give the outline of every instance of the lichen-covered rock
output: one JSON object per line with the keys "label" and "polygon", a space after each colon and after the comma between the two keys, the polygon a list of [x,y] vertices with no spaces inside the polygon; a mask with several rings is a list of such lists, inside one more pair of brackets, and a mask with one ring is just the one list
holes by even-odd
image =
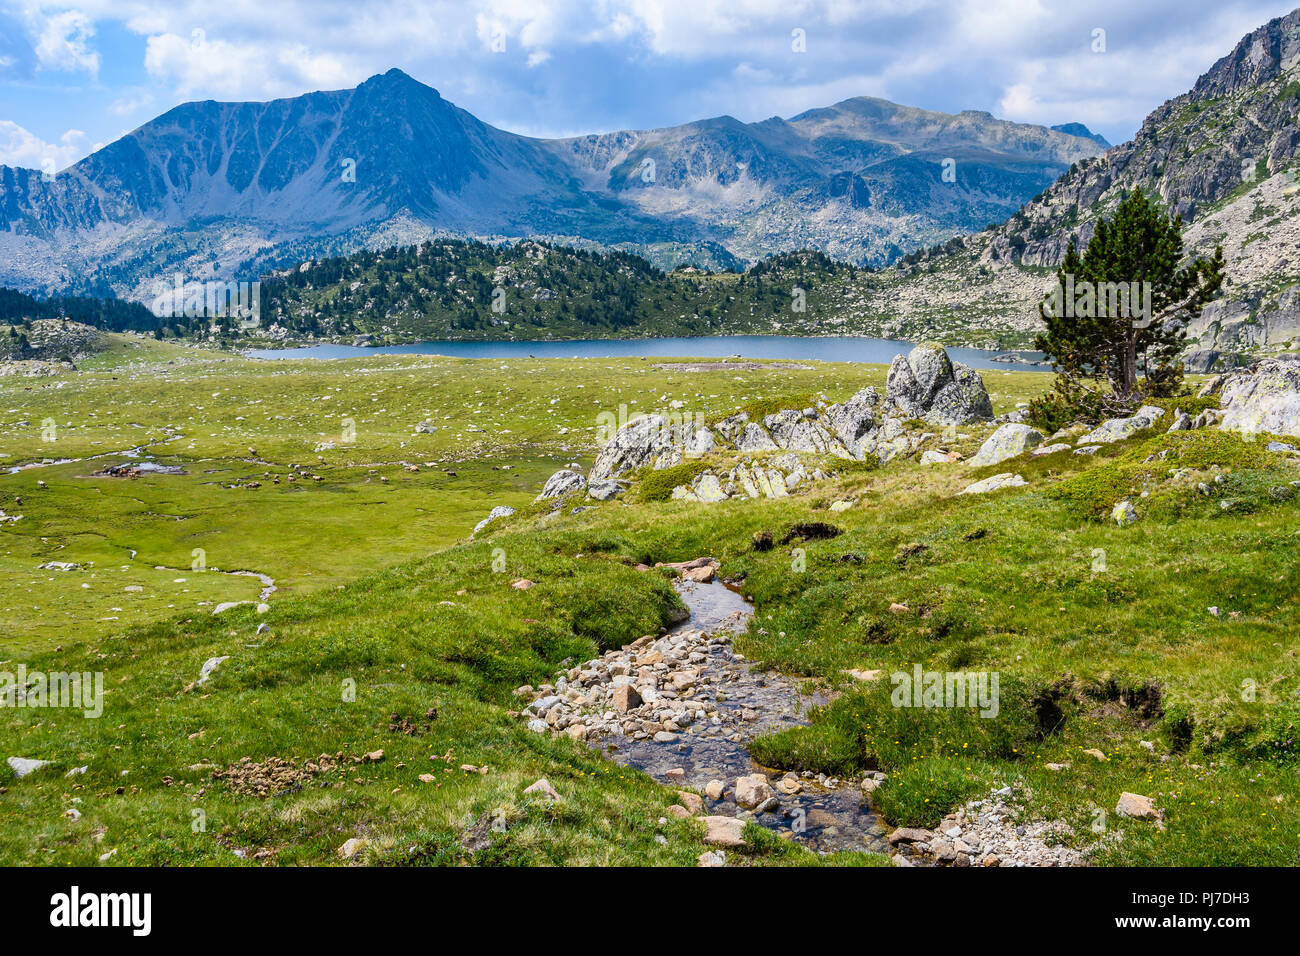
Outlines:
{"label": "lichen-covered rock", "polygon": [[953,425],[992,419],[992,403],[980,375],[966,365],[952,362],[943,346],[933,343],[921,343],[906,356],[896,356],[891,365],[886,384],[886,399],[906,416],[923,419],[935,425]]}
{"label": "lichen-covered rock", "polygon": [[1255,435],[1261,432],[1300,436],[1300,354],[1286,354],[1264,360],[1247,371],[1229,374],[1221,387],[1220,407],[1226,411],[1219,428]]}
{"label": "lichen-covered rock", "polygon": [[692,486],[692,491],[697,499],[706,503],[713,503],[727,499],[728,495],[723,489],[717,476],[709,472],[705,472],[697,477]]}
{"label": "lichen-covered rock", "polygon": [[1080,437],[1079,444],[1109,444],[1129,438],[1140,430],[1151,427],[1165,414],[1164,410],[1155,406],[1143,406],[1131,417],[1106,420],[1096,429]]}
{"label": "lichen-covered rock", "polygon": [[994,464],[1015,457],[1040,444],[1044,438],[1043,434],[1030,426],[1018,423],[1007,423],[995,430],[968,463],[973,467],[980,467]]}
{"label": "lichen-covered rock", "polygon": [[539,501],[561,497],[565,495],[581,491],[587,486],[587,480],[580,474],[567,470],[560,470],[553,474],[547,481],[542,491],[535,500]]}
{"label": "lichen-covered rock", "polygon": [[1130,500],[1126,499],[1117,503],[1113,508],[1111,514],[1112,519],[1121,527],[1135,523],[1138,519],[1138,515]]}

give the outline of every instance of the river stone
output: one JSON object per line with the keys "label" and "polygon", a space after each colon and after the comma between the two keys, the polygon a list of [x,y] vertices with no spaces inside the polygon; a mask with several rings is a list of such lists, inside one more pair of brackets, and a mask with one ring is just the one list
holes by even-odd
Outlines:
{"label": "river stone", "polygon": [[568,494],[580,491],[586,487],[588,481],[580,474],[567,470],[561,470],[554,473],[547,481],[542,491],[535,500],[539,501],[561,497]]}
{"label": "river stone", "polygon": [[1232,373],[1227,376],[1221,390],[1220,407],[1226,410],[1220,425],[1221,429],[1250,434],[1269,432],[1282,435],[1300,436],[1300,355],[1292,353],[1263,360],[1248,371]]}
{"label": "river stone", "polygon": [[1078,444],[1082,445],[1095,443],[1109,444],[1129,438],[1138,431],[1150,427],[1164,415],[1164,410],[1155,406],[1143,406],[1131,417],[1106,420],[1096,429],[1080,437]]}
{"label": "river stone", "polygon": [[735,798],[738,806],[748,809],[754,809],[776,795],[765,774],[755,773],[737,779],[735,786]]}
{"label": "river stone", "polygon": [[7,763],[14,773],[16,777],[22,778],[49,764],[51,762],[32,758],[8,757]]}
{"label": "river stone", "polygon": [[1002,473],[982,480],[971,485],[957,494],[961,495],[985,493],[1009,487],[1017,487],[1027,485],[1027,481],[1021,475],[1009,473]]}
{"label": "river stone", "polygon": [[706,827],[704,842],[709,845],[735,848],[744,847],[744,821],[738,818],[716,815],[701,817]]}
{"label": "river stone", "polygon": [[477,524],[474,529],[474,533],[476,534],[493,521],[503,517],[509,517],[515,513],[515,509],[508,506],[496,506],[489,512],[488,516]]}
{"label": "river stone", "polygon": [[942,345],[928,341],[917,346],[906,356],[897,355],[891,364],[886,385],[886,399],[905,415],[922,419],[935,425],[953,425],[988,420],[993,417],[991,401],[981,377],[972,369],[961,363],[953,363]]}
{"label": "river stone", "polygon": [[1016,423],[1007,423],[995,430],[968,463],[972,468],[990,465],[1015,457],[1040,444],[1044,438],[1041,432],[1027,425]]}
{"label": "river stone", "polygon": [[613,480],[594,480],[588,484],[588,495],[595,500],[606,501],[615,498],[625,490],[622,484]]}

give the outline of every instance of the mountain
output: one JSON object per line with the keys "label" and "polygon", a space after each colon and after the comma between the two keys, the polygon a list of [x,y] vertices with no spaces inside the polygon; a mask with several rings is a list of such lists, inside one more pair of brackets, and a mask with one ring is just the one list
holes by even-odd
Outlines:
{"label": "mountain", "polygon": [[854,263],[884,263],[914,248],[1003,219],[1073,163],[1095,156],[1100,145],[1087,135],[1000,120],[979,111],[948,115],[861,97],[793,117],[748,124],[726,116],[670,128],[548,140],[520,136],[487,125],[397,69],[345,91],[321,92],[263,103],[196,102],[178,106],[47,181],[38,171],[0,166],[0,283],[36,292],[112,290],[142,301],[179,271],[189,279],[250,279],[265,269],[293,261],[449,235],[494,238],[548,237],[639,252],[661,266],[696,260],[729,266],[794,248],[817,248]]}
{"label": "mountain", "polygon": [[1102,135],[1090,131],[1083,123],[1068,123],[1059,125],[1053,125],[1051,129],[1073,135],[1091,139],[1104,149],[1110,149],[1111,145]]}
{"label": "mountain", "polygon": [[1224,246],[1228,278],[1221,294],[1190,327],[1189,366],[1200,370],[1237,362],[1247,354],[1300,348],[1300,57],[1300,9],[1253,30],[1199,78],[1191,90],[1162,104],[1147,117],[1133,140],[1078,163],[1002,225],[966,238],[961,252],[954,255],[940,251],[904,265],[881,287],[888,300],[870,303],[869,309],[909,314],[911,323],[951,330],[981,325],[993,336],[1029,340],[1038,324],[1037,305],[1071,241],[1082,248],[1092,236],[1098,219],[1110,216],[1126,191],[1142,188],[1156,195],[1185,223],[1184,240],[1189,253],[1209,255],[1218,244]]}

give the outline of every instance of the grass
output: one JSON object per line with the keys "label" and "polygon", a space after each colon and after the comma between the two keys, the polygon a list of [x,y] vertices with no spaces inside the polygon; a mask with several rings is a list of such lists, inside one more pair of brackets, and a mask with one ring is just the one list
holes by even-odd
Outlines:
{"label": "grass", "polygon": [[[807,677],[830,696],[810,725],[755,741],[753,755],[765,765],[848,776],[879,767],[890,775],[873,802],[892,823],[930,825],[968,797],[1014,781],[1031,794],[1031,814],[1065,821],[1099,864],[1294,864],[1300,857],[1299,707],[1296,500],[1282,490],[1300,477],[1285,457],[1220,432],[1139,436],[1090,457],[1065,454],[1000,463],[1030,484],[993,495],[954,497],[982,471],[902,460],[877,469],[840,467],[839,478],[787,499],[700,505],[635,493],[579,511],[531,503],[546,474],[570,461],[590,462],[599,412],[680,402],[714,420],[738,408],[798,394],[840,400],[868,383],[883,387],[884,368],[844,365],[737,373],[669,373],[632,360],[498,362],[386,356],[339,363],[262,363],[167,346],[144,357],[126,345],[116,363],[49,379],[0,379],[0,459],[11,466],[47,457],[84,458],[159,439],[150,451],[186,473],[128,479],[93,476],[114,457],[0,475],[0,508],[23,519],[0,527],[4,595],[0,668],[103,671],[106,714],[96,721],[65,710],[0,709],[0,752],[54,762],[21,781],[0,763],[0,862],[64,864],[155,864],[334,864],[346,839],[364,840],[358,860],[380,864],[692,864],[703,848],[696,823],[660,820],[674,793],[574,742],[531,733],[514,716],[513,688],[663,626],[677,601],[665,576],[634,567],[712,554],[753,599],[757,613],[739,648],[759,665]],[[982,719],[969,710],[892,707],[890,674],[925,669],[999,674],[999,715]],[[881,863],[876,857],[816,857],[756,828],[730,863]],[[1044,390],[1045,374],[985,372],[998,413]],[[232,783],[244,758],[255,767],[277,757],[296,769],[270,796],[245,793]],[[813,520],[834,523],[841,535],[755,550],[754,535]],[[281,587],[262,616],[247,604],[213,616],[213,602],[256,598],[257,581],[219,573],[238,568],[270,574]],[[1154,797],[1167,829],[1113,814],[1122,790]],[[1124,529],[1096,517],[1119,493],[1134,493],[1140,521]],[[520,508],[469,542],[469,529],[496,503]],[[556,805],[521,793],[542,775],[563,795]],[[847,668],[882,669],[886,678],[865,686],[844,676]],[[988,429],[968,428],[952,447],[971,453]],[[205,660],[228,655],[207,684],[192,686]],[[336,441],[343,416],[355,420],[355,442]],[[303,768],[323,754],[341,755],[342,767]],[[1093,833],[1099,809],[1120,840]],[[189,571],[194,547],[205,548],[207,571]],[[293,463],[323,480],[287,482]],[[49,560],[83,564],[75,571],[39,570]],[[57,419],[52,442],[39,433],[45,417]],[[424,419],[440,426],[432,436],[413,433]]]}

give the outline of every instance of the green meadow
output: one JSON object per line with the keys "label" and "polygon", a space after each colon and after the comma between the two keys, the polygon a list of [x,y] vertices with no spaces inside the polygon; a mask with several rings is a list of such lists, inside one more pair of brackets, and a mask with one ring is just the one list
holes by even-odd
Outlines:
{"label": "green meadow", "polygon": [[[21,780],[0,763],[0,862],[12,864],[331,864],[354,838],[355,862],[382,864],[693,864],[704,847],[698,823],[662,818],[675,793],[565,737],[531,734],[515,716],[513,689],[665,626],[678,603],[668,571],[634,568],[711,554],[753,600],[756,614],[738,647],[758,665],[807,678],[831,698],[808,726],[755,741],[752,753],[765,766],[851,775],[875,768],[890,774],[872,801],[891,824],[930,826],[961,802],[1011,782],[1026,790],[1033,815],[1067,822],[1095,864],[1293,864],[1300,861],[1300,709],[1296,465],[1262,445],[1216,432],[1139,434],[1092,457],[1060,453],[980,470],[897,461],[875,468],[826,461],[838,475],[788,499],[697,504],[656,500],[649,480],[613,502],[570,501],[557,510],[531,504],[547,475],[570,462],[591,465],[600,417],[679,406],[709,419],[823,395],[833,402],[885,379],[885,367],[844,364],[702,372],[657,369],[658,360],[471,360],[418,356],[264,362],[123,336],[81,370],[44,378],[0,378],[0,511],[21,519],[0,526],[0,669],[102,671],[105,715],[90,720],[71,710],[0,709],[0,754],[52,762]],[[995,670],[1002,680],[999,716],[891,707],[889,682],[856,683],[845,670],[907,670]],[[739,864],[880,863],[866,853],[818,857],[752,825]],[[1047,374],[983,372],[998,414],[1046,390]],[[836,537],[757,550],[754,536],[813,520],[834,525]],[[1121,791],[1150,795],[1164,814],[1163,828],[1113,813]],[[116,477],[102,473],[143,445],[152,460],[182,473]],[[1030,484],[988,495],[955,497],[971,481],[1002,470],[1020,472]],[[1106,521],[1111,504],[1131,493],[1142,519],[1127,528]],[[519,509],[470,541],[472,527],[498,504]],[[542,775],[562,794],[555,804],[522,792]],[[233,571],[269,576],[277,588],[258,614],[260,580]],[[970,455],[989,430],[973,426],[957,444]],[[199,669],[212,657],[228,658],[200,685]]]}

